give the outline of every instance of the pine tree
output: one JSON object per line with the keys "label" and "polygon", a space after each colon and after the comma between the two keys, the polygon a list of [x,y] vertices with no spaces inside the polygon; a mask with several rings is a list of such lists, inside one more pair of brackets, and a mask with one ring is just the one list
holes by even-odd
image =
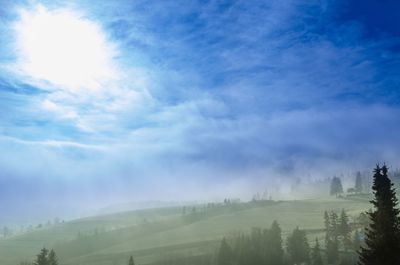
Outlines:
{"label": "pine tree", "polygon": [[309,261],[309,251],[310,251],[308,242],[306,236],[305,231],[301,230],[297,227],[287,239],[287,250],[290,255],[291,259],[294,264],[301,264]]}
{"label": "pine tree", "polygon": [[277,221],[274,221],[271,226],[271,228],[268,233],[268,247],[266,248],[268,265],[269,264],[279,265],[283,264],[283,257],[284,253],[282,245],[282,234],[281,229],[278,224]]}
{"label": "pine tree", "polygon": [[250,260],[248,260],[248,265],[255,264],[261,264],[263,263],[264,255],[264,234],[261,229],[262,228],[252,228],[250,239]]}
{"label": "pine tree", "polygon": [[368,214],[371,221],[370,225],[366,230],[365,247],[361,247],[359,265],[389,265],[400,264],[400,226],[399,215],[400,211],[397,207],[398,203],[393,185],[387,174],[388,169],[385,164],[381,169],[378,164],[374,170],[373,183],[372,190],[373,188],[374,198],[371,202],[375,210]]}
{"label": "pine tree", "polygon": [[349,224],[349,219],[344,209],[343,208],[340,216],[339,233],[342,238],[342,242],[344,247],[347,251],[348,248],[350,248],[351,244],[350,236],[351,228]]}
{"label": "pine tree", "polygon": [[[234,264],[241,265],[246,265],[248,253],[248,243],[249,241],[247,237],[243,235],[239,235],[236,239],[235,241],[234,250],[232,254],[232,259],[230,259],[234,261]],[[220,264],[224,264],[223,261],[224,256],[219,253],[218,257],[217,258],[218,265]],[[228,255],[230,247],[228,246],[229,247],[227,251],[223,251],[228,254],[224,254]],[[222,242],[221,244],[220,251],[222,248]],[[219,259],[221,259],[221,263],[220,263]]]}
{"label": "pine tree", "polygon": [[327,243],[331,237],[331,224],[329,215],[327,211],[324,212],[324,217],[325,233],[325,244],[327,244]]}
{"label": "pine tree", "polygon": [[338,195],[343,193],[343,187],[341,181],[341,179],[335,176],[332,180],[331,183],[330,191],[330,195],[335,195],[337,197]]}
{"label": "pine tree", "polygon": [[53,249],[51,249],[50,253],[49,251],[48,260],[48,264],[51,265],[58,265],[58,261],[55,253]]}
{"label": "pine tree", "polygon": [[228,265],[232,264],[232,250],[228,243],[227,243],[225,238],[223,238],[221,242],[221,243],[218,255],[217,260],[218,265]]}
{"label": "pine tree", "polygon": [[312,248],[311,255],[311,265],[323,265],[323,261],[322,258],[319,243],[317,238],[315,244],[316,245]]}
{"label": "pine tree", "polygon": [[338,260],[339,257],[338,242],[337,240],[329,240],[326,245],[326,255],[328,264],[335,264]]}
{"label": "pine tree", "polygon": [[354,188],[357,193],[361,193],[363,189],[362,185],[362,181],[361,174],[359,171],[356,173],[355,186]]}
{"label": "pine tree", "polygon": [[129,260],[128,265],[135,265],[134,260],[132,256],[130,256]]}
{"label": "pine tree", "polygon": [[331,227],[330,225],[331,232],[330,230],[331,239],[337,240],[338,237],[340,233],[339,223],[338,216],[336,213],[337,212],[332,211],[330,215],[330,221]]}
{"label": "pine tree", "polygon": [[49,265],[48,254],[49,253],[47,249],[46,248],[42,248],[40,252],[37,256],[36,261],[35,260],[34,265]]}

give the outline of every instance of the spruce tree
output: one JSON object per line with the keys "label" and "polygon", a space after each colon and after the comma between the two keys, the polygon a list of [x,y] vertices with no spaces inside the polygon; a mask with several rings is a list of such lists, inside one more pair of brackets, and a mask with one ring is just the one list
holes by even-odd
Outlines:
{"label": "spruce tree", "polygon": [[329,240],[330,240],[331,236],[331,224],[329,215],[327,211],[324,212],[324,213],[324,217],[325,233],[325,243],[326,245]]}
{"label": "spruce tree", "polygon": [[311,254],[311,265],[323,265],[323,259],[322,259],[320,247],[318,239],[316,239],[315,245],[312,249]]}
{"label": "spruce tree", "polygon": [[330,195],[335,195],[337,198],[338,194],[344,193],[343,192],[343,187],[341,181],[341,179],[335,176],[335,177],[332,178],[330,190]]}
{"label": "spruce tree", "polygon": [[337,239],[340,234],[339,218],[336,212],[332,211],[330,215],[330,224],[331,232],[330,230],[331,239],[337,240]]}
{"label": "spruce tree", "polygon": [[262,232],[261,228],[252,228],[250,239],[250,250],[248,262],[249,265],[253,264],[255,265],[264,263],[263,262],[264,256],[264,235],[266,235]]}
{"label": "spruce tree", "polygon": [[[246,265],[248,261],[249,247],[249,238],[244,235],[240,235],[236,240],[234,251],[232,254],[232,259],[230,259],[230,261],[234,261],[234,264],[241,265]],[[225,262],[223,260],[224,256],[228,256],[228,254],[230,251],[230,247],[228,244],[228,247],[226,251],[223,251],[227,254],[223,255],[219,254],[217,262],[219,262],[217,264],[231,264],[231,262],[227,263],[223,263]],[[222,242],[221,245],[220,250],[223,249],[222,246]]]}
{"label": "spruce tree", "polygon": [[349,224],[349,218],[343,208],[340,217],[339,229],[339,233],[342,239],[342,243],[344,247],[346,250],[351,247],[351,241],[350,236],[351,228]]}
{"label": "spruce tree", "polygon": [[227,243],[225,238],[223,238],[221,242],[221,243],[218,255],[217,260],[218,265],[228,265],[232,264],[232,250],[228,243]]}
{"label": "spruce tree", "polygon": [[287,239],[287,250],[290,256],[293,263],[294,264],[301,264],[309,261],[309,251],[310,251],[308,242],[307,240],[305,231],[301,230],[297,227]]}
{"label": "spruce tree", "polygon": [[48,260],[48,264],[51,265],[58,265],[58,261],[55,253],[53,249],[51,249],[50,253],[49,251]]}
{"label": "spruce tree", "polygon": [[335,240],[329,240],[326,245],[326,256],[328,264],[335,264],[338,260],[339,256],[338,243],[337,239],[333,239]]}
{"label": "spruce tree", "polygon": [[128,265],[135,265],[134,261],[133,256],[130,256],[129,260]]}
{"label": "spruce tree", "polygon": [[34,265],[49,265],[48,254],[48,250],[46,248],[42,248],[40,252],[37,256],[36,261],[35,259]]}
{"label": "spruce tree", "polygon": [[267,254],[266,260],[268,261],[268,264],[280,265],[283,264],[283,257],[284,253],[282,245],[282,234],[281,229],[277,221],[274,221],[271,226],[271,228],[268,233],[268,246],[266,250]]}
{"label": "spruce tree", "polygon": [[378,164],[374,170],[373,183],[372,190],[373,188],[374,199],[370,202],[374,205],[374,210],[368,214],[371,222],[369,226],[366,230],[365,247],[361,247],[359,262],[360,265],[389,265],[400,264],[400,226],[399,215],[400,211],[397,207],[398,202],[396,197],[395,190],[391,181],[388,177],[388,169],[385,164],[381,169]]}

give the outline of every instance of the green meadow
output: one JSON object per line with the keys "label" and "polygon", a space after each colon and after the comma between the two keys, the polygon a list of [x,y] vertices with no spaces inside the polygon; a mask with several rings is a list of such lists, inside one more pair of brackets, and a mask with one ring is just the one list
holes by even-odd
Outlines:
{"label": "green meadow", "polygon": [[226,204],[216,204],[212,207],[200,204],[183,207],[175,207],[129,211],[74,220],[34,230],[0,240],[0,265],[15,265],[25,261],[32,262],[42,247],[53,248],[56,252],[61,265],[124,265],[132,254],[137,264],[172,264],[177,260],[186,260],[188,265],[195,259],[197,264],[206,263],[213,258],[222,238],[233,236],[242,233],[249,233],[252,227],[268,228],[275,219],[279,222],[283,232],[283,238],[296,227],[305,230],[310,241],[318,237],[322,240],[324,236],[324,222],[323,215],[324,211],[335,211],[339,212],[344,208],[350,217],[350,223],[356,216],[370,208],[369,198],[358,196],[341,198],[326,198],[302,200],[274,201],[261,201]]}

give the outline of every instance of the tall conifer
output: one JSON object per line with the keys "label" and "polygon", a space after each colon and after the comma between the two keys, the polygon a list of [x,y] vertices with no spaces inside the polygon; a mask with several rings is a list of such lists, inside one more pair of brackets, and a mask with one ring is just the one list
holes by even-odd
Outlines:
{"label": "tall conifer", "polygon": [[388,173],[388,169],[385,164],[381,169],[379,165],[377,165],[374,171],[372,190],[373,188],[374,198],[371,202],[374,206],[374,210],[368,214],[371,222],[369,226],[366,230],[365,246],[361,247],[359,263],[361,265],[389,265],[400,264],[400,228],[399,215],[400,211],[397,207],[398,203],[393,185],[387,174]]}

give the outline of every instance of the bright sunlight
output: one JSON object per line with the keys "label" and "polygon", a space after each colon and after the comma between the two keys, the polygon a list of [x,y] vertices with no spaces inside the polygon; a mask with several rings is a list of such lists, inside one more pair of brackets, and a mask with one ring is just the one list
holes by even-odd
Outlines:
{"label": "bright sunlight", "polygon": [[40,7],[35,10],[21,12],[21,17],[16,26],[18,47],[19,62],[22,73],[36,80],[49,82],[52,85],[60,86],[74,92],[84,89],[97,90],[101,81],[107,80],[115,76],[115,71],[112,65],[112,59],[115,54],[113,47],[108,43],[105,35],[97,24],[68,10],[48,10],[44,7]]}

